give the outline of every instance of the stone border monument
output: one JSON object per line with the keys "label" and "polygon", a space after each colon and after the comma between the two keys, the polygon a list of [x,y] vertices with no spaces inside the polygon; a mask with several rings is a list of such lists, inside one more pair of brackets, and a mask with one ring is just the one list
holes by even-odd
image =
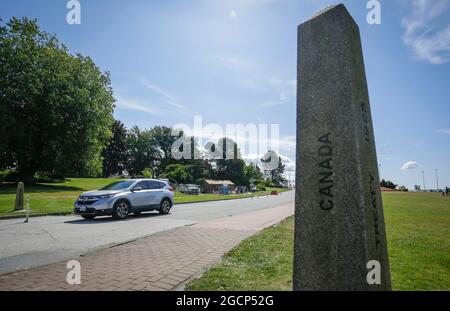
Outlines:
{"label": "stone border monument", "polygon": [[15,211],[23,211],[24,209],[24,184],[23,182],[19,182],[17,185],[16,197],[15,202]]}
{"label": "stone border monument", "polygon": [[329,7],[298,27],[297,154],[295,244],[293,290],[390,290],[391,286],[384,219],[372,120],[359,29],[343,4]]}

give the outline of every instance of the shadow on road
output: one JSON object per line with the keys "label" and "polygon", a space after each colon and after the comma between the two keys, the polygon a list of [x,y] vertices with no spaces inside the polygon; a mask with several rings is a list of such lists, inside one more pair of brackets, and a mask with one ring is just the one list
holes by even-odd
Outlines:
{"label": "shadow on road", "polygon": [[76,220],[72,220],[64,222],[64,223],[69,224],[83,225],[90,224],[102,224],[100,223],[123,222],[132,221],[138,219],[145,219],[166,216],[168,215],[162,215],[158,213],[144,213],[146,214],[134,215],[129,215],[126,219],[122,220],[115,220],[110,216],[98,217],[92,220],[86,220],[80,217],[80,219]]}

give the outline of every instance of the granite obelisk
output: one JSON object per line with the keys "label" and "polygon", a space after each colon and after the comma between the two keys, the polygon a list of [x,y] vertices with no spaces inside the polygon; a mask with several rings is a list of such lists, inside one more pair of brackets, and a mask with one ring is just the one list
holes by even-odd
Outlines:
{"label": "granite obelisk", "polygon": [[295,244],[293,290],[390,290],[391,286],[384,219],[372,120],[359,28],[343,4],[329,7],[298,27],[297,154]]}

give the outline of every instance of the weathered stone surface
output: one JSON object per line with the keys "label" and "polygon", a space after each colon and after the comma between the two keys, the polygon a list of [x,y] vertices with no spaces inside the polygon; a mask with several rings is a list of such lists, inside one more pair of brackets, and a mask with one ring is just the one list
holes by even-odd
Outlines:
{"label": "weathered stone surface", "polygon": [[[359,31],[358,27],[344,6],[339,5],[328,8],[298,27],[298,88],[297,127],[296,227],[294,266],[294,290],[387,290],[391,288],[384,219],[370,106]],[[368,270],[367,263],[376,259],[381,264],[381,284],[369,285],[367,281]]]}
{"label": "weathered stone surface", "polygon": [[17,186],[16,198],[15,203],[15,211],[20,211],[24,210],[24,183],[20,182],[19,182]]}

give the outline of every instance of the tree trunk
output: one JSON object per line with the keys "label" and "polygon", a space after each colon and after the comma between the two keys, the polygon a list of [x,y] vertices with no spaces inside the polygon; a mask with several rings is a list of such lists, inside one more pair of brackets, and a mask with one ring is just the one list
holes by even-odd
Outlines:
{"label": "tree trunk", "polygon": [[27,185],[31,184],[34,184],[34,179],[35,171],[33,170],[27,170],[25,171],[19,171],[18,178],[19,178],[18,182],[25,182],[23,183]]}

